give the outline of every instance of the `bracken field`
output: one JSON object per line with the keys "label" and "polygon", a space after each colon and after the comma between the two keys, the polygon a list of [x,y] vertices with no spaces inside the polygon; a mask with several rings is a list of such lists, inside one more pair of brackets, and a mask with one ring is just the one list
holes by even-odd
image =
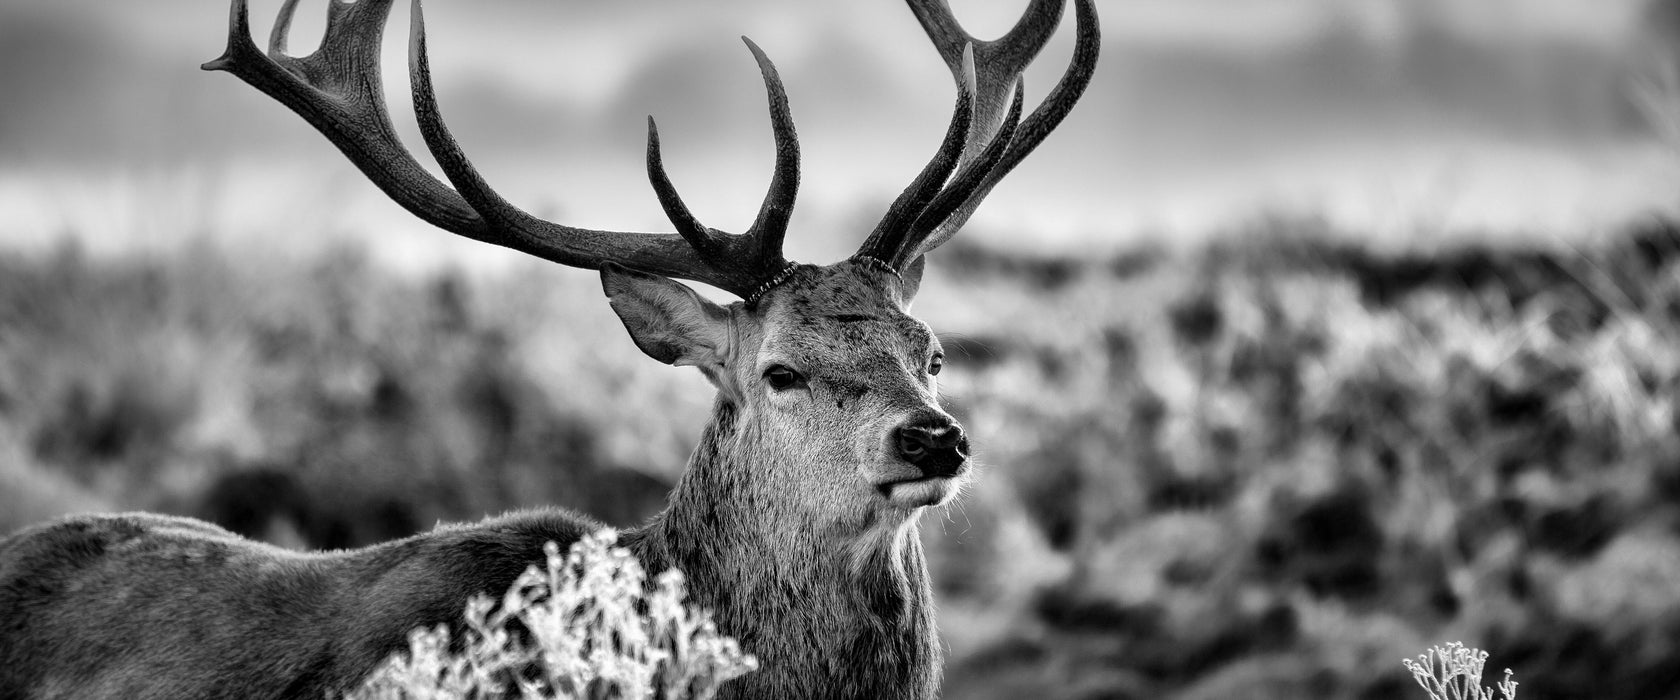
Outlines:
{"label": "bracken field", "polygon": [[[1101,257],[1038,258],[958,240],[936,254],[915,311],[939,331],[950,359],[942,390],[978,442],[980,477],[958,503],[922,519],[949,653],[948,698],[1386,699],[1424,697],[1399,661],[1451,639],[1489,651],[1489,669],[1513,668],[1525,700],[1680,698],[1680,227],[1655,219],[1576,247],[1558,241],[1379,248],[1310,218],[1276,217],[1189,253],[1149,247]],[[194,515],[288,546],[351,547],[512,508],[555,503],[625,526],[656,512],[708,414],[711,391],[695,372],[659,366],[633,349],[589,274],[532,264],[501,274],[391,272],[351,249],[295,259],[247,259],[230,249],[187,244],[170,253],[111,260],[68,246],[49,253],[0,255],[0,531],[73,510],[145,508]]]}

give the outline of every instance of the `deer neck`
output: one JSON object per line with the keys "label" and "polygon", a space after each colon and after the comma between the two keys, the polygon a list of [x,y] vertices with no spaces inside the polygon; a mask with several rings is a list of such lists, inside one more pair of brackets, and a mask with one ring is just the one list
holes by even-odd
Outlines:
{"label": "deer neck", "polygon": [[825,697],[923,698],[936,696],[941,664],[928,575],[914,517],[894,520],[860,513],[841,521],[825,510],[789,507],[786,498],[756,480],[767,471],[761,461],[772,460],[734,406],[722,398],[665,511],[625,540],[652,573],[676,566],[686,574],[692,601],[713,611],[721,630],[739,639],[744,649],[759,656],[761,670],[731,684],[738,697],[797,696],[820,689]]}

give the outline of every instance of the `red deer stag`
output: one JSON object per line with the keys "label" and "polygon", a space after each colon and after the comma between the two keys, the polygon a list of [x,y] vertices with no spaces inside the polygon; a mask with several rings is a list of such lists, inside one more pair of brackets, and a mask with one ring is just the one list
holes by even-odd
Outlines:
{"label": "red deer stag", "polygon": [[[924,323],[907,314],[928,252],[955,234],[990,188],[1058,126],[1089,82],[1100,42],[1093,0],[1075,0],[1077,42],[1070,66],[1039,107],[1023,118],[1021,74],[1061,22],[1064,0],[1032,0],[1023,18],[998,41],[977,41],[958,25],[944,0],[909,0],[912,10],[957,80],[956,110],[941,146],[851,258],[825,267],[789,262],[780,250],[798,184],[798,147],[783,87],[769,58],[748,41],[767,87],[777,156],[768,194],[748,232],[736,235],[705,227],[686,208],[661,165],[658,134],[649,121],[646,169],[676,234],[588,230],[539,220],[506,201],[488,186],[446,129],[431,84],[419,1],[414,4],[408,69],[420,130],[449,184],[430,176],[399,141],[386,111],[380,79],[379,44],[393,0],[332,0],[320,50],[301,59],[284,53],[295,0],[285,2],[265,55],[250,39],[246,2],[233,1],[227,52],[203,68],[231,73],[303,116],[391,198],[418,217],[453,233],[601,273],[605,294],[639,349],[661,363],[696,366],[718,389],[711,419],[663,513],[620,539],[653,572],[676,566],[687,574],[692,602],[713,610],[720,629],[759,657],[762,669],[725,685],[727,698],[931,698],[939,692],[941,657],[917,520],[924,509],[950,500],[971,472],[964,429],[937,404],[940,345]],[[147,514],[74,517],[19,532],[0,542],[0,698],[318,698],[350,691],[387,656],[404,648],[409,630],[457,620],[470,595],[502,591],[554,541],[565,547],[599,525],[574,513],[539,509],[453,526],[355,551],[296,553],[245,540],[203,521]],[[719,306],[670,278],[706,283],[742,299]]]}

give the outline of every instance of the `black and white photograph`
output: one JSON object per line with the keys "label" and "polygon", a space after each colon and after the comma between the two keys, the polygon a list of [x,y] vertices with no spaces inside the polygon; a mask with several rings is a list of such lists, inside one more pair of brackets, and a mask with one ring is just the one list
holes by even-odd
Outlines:
{"label": "black and white photograph", "polygon": [[0,700],[1680,700],[1680,0],[0,0]]}

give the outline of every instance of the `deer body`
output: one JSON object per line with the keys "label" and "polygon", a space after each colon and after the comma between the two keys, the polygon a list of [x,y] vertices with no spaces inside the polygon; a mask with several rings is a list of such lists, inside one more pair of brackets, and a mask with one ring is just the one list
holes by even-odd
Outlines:
{"label": "deer body", "polygon": [[[1,540],[0,544],[0,698],[181,699],[333,697],[350,691],[388,655],[405,649],[408,631],[458,621],[468,597],[504,591],[526,567],[542,561],[544,542],[568,545],[600,525],[570,512],[534,509],[355,550],[302,554],[247,540],[200,520],[148,514],[76,517]],[[809,544],[772,540],[773,523],[742,521],[738,512],[693,487],[733,468],[712,438],[734,432],[716,423],[695,455],[716,455],[710,464],[694,464],[665,514],[620,539],[653,572],[676,566],[689,576],[692,603],[712,609],[721,628],[758,653],[763,670],[729,684],[724,697],[926,698],[935,696],[941,675],[926,568],[913,525],[888,528],[868,552],[850,552],[839,533],[809,533]]]}
{"label": "deer body", "polygon": [[[702,226],[682,203],[661,164],[657,132],[649,122],[648,176],[677,234],[645,234],[581,229],[539,220],[501,199],[474,169],[444,126],[430,81],[421,11],[416,1],[410,35],[410,72],[420,130],[449,184],[428,174],[396,137],[385,109],[379,75],[379,42],[392,0],[330,1],[326,36],[317,52],[301,59],[284,53],[295,0],[285,3],[266,54],[251,43],[244,0],[233,0],[228,51],[204,67],[233,73],[305,117],[396,202],[442,229],[600,272],[606,296],[638,348],[658,362],[697,367],[718,390],[713,415],[663,513],[620,539],[652,573],[675,567],[686,574],[691,602],[712,611],[720,629],[760,659],[760,670],[723,686],[727,698],[932,698],[942,674],[929,580],[916,529],[922,512],[952,500],[972,473],[963,429],[938,404],[939,340],[909,312],[927,253],[954,234],[991,187],[1055,128],[1084,90],[1095,64],[1098,38],[1092,0],[1076,0],[1078,36],[1073,63],[1043,103],[1023,120],[1020,75],[1060,22],[1064,0],[1033,0],[1021,22],[999,41],[978,42],[961,29],[942,0],[910,0],[910,7],[957,78],[957,109],[941,148],[851,258],[825,267],[790,263],[780,253],[798,181],[798,149],[781,82],[768,58],[748,41],[766,81],[777,148],[775,176],[753,227],[738,236]],[[502,593],[553,541],[564,548],[600,525],[554,509],[499,516],[356,550],[299,554],[244,539],[198,520],[146,514],[80,516],[22,531],[0,541],[0,700],[71,698],[317,698],[351,691],[417,627],[458,623],[471,595]],[[720,306],[669,277],[705,282],[743,298]]]}

